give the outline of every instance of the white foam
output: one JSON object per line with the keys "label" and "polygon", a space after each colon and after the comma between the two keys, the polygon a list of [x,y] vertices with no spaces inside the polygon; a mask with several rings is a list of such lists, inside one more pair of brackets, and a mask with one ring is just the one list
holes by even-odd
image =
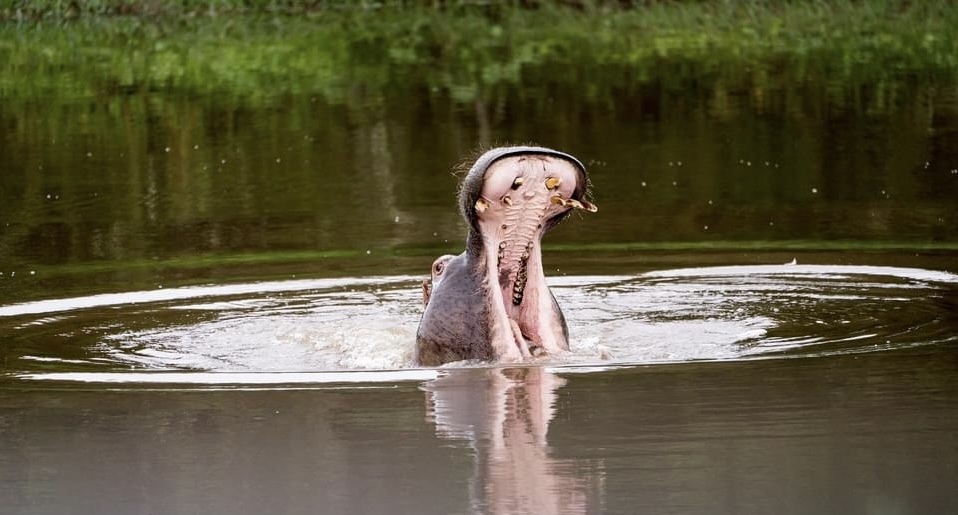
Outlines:
{"label": "white foam", "polygon": [[410,288],[394,291],[311,294],[295,301],[295,313],[290,313],[285,303],[253,308],[246,306],[224,311],[220,305],[193,304],[193,310],[201,312],[208,306],[214,317],[198,322],[191,316],[185,324],[112,334],[105,337],[102,350],[112,356],[117,362],[152,368],[180,368],[226,371],[362,370],[406,368],[411,362],[420,310],[410,308],[420,301],[420,291]]}
{"label": "white foam", "polygon": [[833,278],[843,275],[849,276],[854,275],[887,276],[920,281],[928,281],[948,283],[958,283],[958,275],[952,273],[915,268],[882,266],[850,265],[801,265],[788,263],[780,265],[745,265],[710,267],[697,267],[678,269],[654,271],[645,273],[640,277],[655,278],[721,277],[738,276],[771,275],[806,275],[820,277],[825,276]]}
{"label": "white foam", "polygon": [[407,370],[366,372],[358,371],[322,372],[243,373],[207,372],[58,372],[21,374],[16,377],[24,380],[96,383],[137,383],[199,385],[289,385],[351,383],[418,382],[435,379],[440,372],[433,369],[409,369]]}
{"label": "white foam", "polygon": [[224,285],[196,286],[94,295],[61,299],[53,299],[0,306],[0,317],[60,312],[107,306],[116,306],[224,296],[233,296],[326,289],[388,284],[398,282],[420,280],[420,276],[395,276],[387,277],[324,279],[277,281]]}

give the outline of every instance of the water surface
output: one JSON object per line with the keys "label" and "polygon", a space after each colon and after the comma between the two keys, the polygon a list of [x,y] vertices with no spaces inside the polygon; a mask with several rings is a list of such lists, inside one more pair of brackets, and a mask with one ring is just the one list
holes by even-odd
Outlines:
{"label": "water surface", "polygon": [[[718,66],[664,58],[651,74],[616,65],[557,68],[527,63],[501,83],[486,77],[475,88],[447,87],[416,69],[349,61],[328,82],[293,81],[290,87],[249,97],[134,83],[64,93],[56,67],[40,82],[5,87],[0,109],[0,495],[5,513],[831,513],[949,513],[958,510],[958,141],[958,89],[950,75],[830,73],[829,61],[803,69],[750,62]],[[522,368],[460,363],[438,369],[416,369],[409,364],[421,305],[420,281],[437,255],[462,251],[465,227],[455,214],[456,179],[449,171],[477,146],[532,141],[571,152],[589,167],[599,213],[566,221],[545,239],[545,270],[570,323],[572,350]]]}
{"label": "water surface", "polygon": [[958,418],[955,346],[845,356],[633,367],[598,373],[566,373],[559,369],[457,369],[429,382],[395,379],[357,385],[338,384],[236,388],[129,386],[124,388],[57,386],[0,391],[3,408],[2,494],[9,513],[57,513],[67,505],[76,513],[315,512],[320,505],[325,513],[540,513],[624,513],[647,512],[718,513],[947,513],[958,503],[954,489]]}

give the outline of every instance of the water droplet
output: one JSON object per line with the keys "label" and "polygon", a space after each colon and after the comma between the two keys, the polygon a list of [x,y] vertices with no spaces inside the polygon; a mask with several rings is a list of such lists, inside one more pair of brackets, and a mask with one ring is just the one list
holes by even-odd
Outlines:
{"label": "water droplet", "polygon": [[367,250],[366,253],[368,255],[370,255],[371,254],[371,250]]}
{"label": "water droplet", "polygon": [[279,157],[277,157],[275,161],[277,162],[275,163],[281,163],[281,158]]}
{"label": "water droplet", "polygon": [[400,219],[399,216],[395,216],[394,221],[394,223],[399,223]]}
{"label": "water droplet", "polygon": [[35,270],[32,270],[28,273],[32,276],[36,274]]}
{"label": "water droplet", "polygon": [[811,191],[813,194],[817,194],[818,193],[818,189],[814,187],[811,190]]}
{"label": "water droplet", "polygon": [[672,181],[672,185],[675,186],[677,186],[677,181]]}
{"label": "water droplet", "polygon": [[682,167],[680,166],[684,166],[683,165],[682,161],[677,161],[677,166]]}
{"label": "water droplet", "polygon": [[169,153],[171,150],[172,149],[168,146],[164,148],[164,151],[167,153]]}
{"label": "water droplet", "polygon": [[193,147],[194,150],[198,150],[199,149],[199,145],[197,144],[196,143]]}
{"label": "water droplet", "polygon": [[92,157],[92,152],[88,151],[86,154],[87,158]]}
{"label": "water droplet", "polygon": [[646,187],[647,183],[644,181],[642,181],[641,184],[642,187]]}

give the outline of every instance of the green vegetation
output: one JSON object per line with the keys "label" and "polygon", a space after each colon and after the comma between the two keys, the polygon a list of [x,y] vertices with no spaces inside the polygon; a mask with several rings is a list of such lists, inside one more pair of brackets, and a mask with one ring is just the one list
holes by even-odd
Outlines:
{"label": "green vegetation", "polygon": [[729,82],[746,82],[757,87],[782,78],[799,81],[808,76],[844,82],[894,81],[917,76],[954,78],[958,73],[958,7],[951,1],[903,2],[889,0],[788,2],[663,2],[629,8],[611,7],[609,2],[542,3],[536,9],[513,7],[514,1],[472,6],[471,2],[302,2],[199,0],[140,2],[121,0],[76,3],[50,0],[45,2],[0,1],[0,70],[0,95],[7,99],[85,98],[142,91],[174,92],[191,95],[229,94],[251,103],[287,94],[319,94],[334,103],[343,102],[355,89],[384,94],[410,77],[460,101],[470,101],[497,86],[533,82],[545,73],[551,82],[579,87],[584,98],[603,103],[609,91],[670,75],[669,70],[680,68],[682,77],[697,76]]}

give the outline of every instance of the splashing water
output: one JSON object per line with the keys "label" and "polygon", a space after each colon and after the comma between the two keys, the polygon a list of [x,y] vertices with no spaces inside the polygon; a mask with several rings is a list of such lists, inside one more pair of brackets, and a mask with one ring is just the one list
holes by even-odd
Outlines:
{"label": "splashing water", "polygon": [[[0,307],[0,326],[14,338],[3,359],[19,378],[34,379],[235,383],[369,380],[370,375],[343,375],[363,371],[394,371],[409,368],[422,303],[418,277],[402,276],[353,279],[320,279],[184,288],[49,300]],[[958,296],[958,275],[912,268],[853,266],[786,265],[734,266],[657,271],[636,276],[583,276],[550,278],[550,284],[568,319],[572,342],[569,354],[551,357],[543,363],[558,367],[819,355],[872,351],[953,341],[958,337],[955,303]],[[410,371],[381,376],[389,380],[422,378]]]}

